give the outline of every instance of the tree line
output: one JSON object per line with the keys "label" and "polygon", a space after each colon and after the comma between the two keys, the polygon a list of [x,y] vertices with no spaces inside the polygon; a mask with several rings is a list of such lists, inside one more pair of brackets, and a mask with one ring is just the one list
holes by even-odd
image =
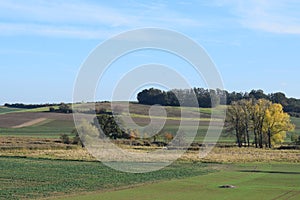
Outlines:
{"label": "tree line", "polygon": [[193,107],[197,106],[205,108],[209,108],[214,107],[217,105],[230,105],[232,102],[237,101],[244,99],[247,100],[251,99],[255,100],[264,99],[271,101],[273,103],[277,103],[283,105],[283,110],[293,116],[300,117],[300,99],[292,98],[287,98],[284,93],[280,92],[273,93],[269,94],[265,94],[263,90],[252,90],[249,92],[229,92],[225,90],[215,89],[217,90],[211,89],[198,88],[188,89],[174,89],[167,91],[160,90],[160,89],[151,88],[149,89],[145,89],[137,94],[137,99],[140,104],[144,104],[149,105],[159,104],[165,106],[186,106]]}
{"label": "tree line", "polygon": [[254,142],[256,148],[263,148],[264,145],[267,148],[272,148],[272,145],[283,142],[286,136],[286,131],[294,131],[295,125],[290,122],[290,116],[284,112],[281,104],[276,103],[272,103],[271,101],[264,99],[255,100],[251,99],[247,100],[243,99],[241,100],[232,102],[228,109],[226,123],[227,121],[227,128],[230,130],[234,130],[236,134],[236,140],[239,147],[246,146],[250,147],[250,139],[253,138]]}
{"label": "tree line", "polygon": [[49,104],[51,103],[41,104],[31,104],[15,103],[13,104],[5,103],[4,106],[14,108],[31,109],[46,107],[49,107],[49,112],[53,112],[68,113],[72,113],[72,109],[70,105],[62,102],[63,103],[57,103]]}
{"label": "tree line", "polygon": [[53,103],[37,104],[27,104],[19,103],[15,103],[9,104],[11,103],[5,103],[4,106],[14,108],[32,109],[36,108],[47,107],[59,106],[61,104]]}

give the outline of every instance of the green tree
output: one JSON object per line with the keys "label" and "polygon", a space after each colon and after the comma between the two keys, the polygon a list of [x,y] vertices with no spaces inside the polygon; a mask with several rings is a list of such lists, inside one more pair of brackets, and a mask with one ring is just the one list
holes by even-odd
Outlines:
{"label": "green tree", "polygon": [[241,118],[242,128],[243,126],[242,130],[244,131],[243,135],[244,137],[245,145],[247,144],[248,148],[250,145],[250,136],[249,134],[251,126],[252,121],[251,121],[253,114],[253,100],[251,99],[249,100],[243,99],[239,101],[239,104],[241,108],[241,113],[240,113],[242,120]]}
{"label": "green tree", "polygon": [[72,110],[68,104],[62,103],[59,105],[59,111],[65,113],[71,113],[72,111]]}
{"label": "green tree", "polygon": [[269,100],[263,99],[259,99],[255,104],[253,110],[253,119],[252,117],[253,123],[253,129],[255,137],[255,143],[256,147],[264,148],[263,147],[263,143],[264,139],[263,134],[263,127],[265,119],[267,108],[272,104]]}
{"label": "green tree", "polygon": [[291,141],[296,144],[297,144],[298,140],[299,142],[299,137],[297,133],[292,133],[291,136]]}
{"label": "green tree", "polygon": [[78,132],[76,128],[74,128],[71,133],[73,136],[72,144],[81,145],[83,148],[84,146],[82,142]]}
{"label": "green tree", "polygon": [[103,131],[103,135],[104,134],[109,137],[113,139],[121,138],[125,138],[128,137],[124,130],[121,129],[118,124],[114,117],[110,115],[104,114],[100,114],[102,115],[97,116],[97,119],[101,129],[100,131]]}
{"label": "green tree", "polygon": [[229,123],[230,127],[231,128],[235,130],[236,136],[236,141],[239,147],[243,146],[242,145],[242,136],[245,129],[244,123],[243,121],[244,119],[242,115],[243,110],[239,102],[237,101],[233,101],[235,102],[232,102],[228,109],[226,122],[227,121]]}
{"label": "green tree", "polygon": [[68,135],[66,134],[61,134],[60,138],[62,142],[62,143],[66,144],[70,144],[70,140]]}

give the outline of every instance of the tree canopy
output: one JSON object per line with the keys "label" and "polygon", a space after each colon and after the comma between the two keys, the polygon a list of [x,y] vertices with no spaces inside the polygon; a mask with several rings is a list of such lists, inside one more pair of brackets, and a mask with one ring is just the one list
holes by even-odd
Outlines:
{"label": "tree canopy", "polygon": [[253,100],[252,99],[248,100],[241,100],[232,102],[228,109],[227,122],[230,128],[234,130],[236,134],[236,138],[239,148],[244,144],[250,147],[250,131],[254,132],[253,133],[255,146],[258,147],[263,148],[263,145],[270,148],[275,144],[283,142],[287,131],[293,131],[295,127],[290,121],[290,116],[284,112],[281,104],[275,103],[265,99]]}
{"label": "tree canopy", "polygon": [[[225,90],[215,89],[217,90],[211,89],[198,88],[188,89],[174,89],[167,91],[160,90],[160,89],[151,88],[149,89],[145,89],[137,94],[137,99],[140,104],[152,105],[159,104],[165,106],[178,106],[180,105],[193,107],[197,106],[207,108],[213,107],[219,104],[222,105],[230,105],[232,102],[237,101],[244,99],[247,100],[251,99],[255,100],[264,99],[268,100],[273,103],[277,103],[283,105],[283,111],[288,112],[292,116],[300,117],[300,99],[291,98],[287,98],[284,93],[280,92],[273,93],[269,94],[265,94],[263,90],[252,90],[249,92],[229,92]],[[193,97],[195,97],[198,102],[194,102]]]}

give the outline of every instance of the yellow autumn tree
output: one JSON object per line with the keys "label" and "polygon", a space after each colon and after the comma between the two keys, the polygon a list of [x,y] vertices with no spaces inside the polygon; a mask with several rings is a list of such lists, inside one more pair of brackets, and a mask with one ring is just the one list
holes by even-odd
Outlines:
{"label": "yellow autumn tree", "polygon": [[281,104],[273,103],[271,101],[264,99],[257,100],[243,100],[232,102],[228,108],[227,117],[226,121],[227,121],[229,130],[235,130],[237,139],[238,146],[241,147],[243,143],[246,145],[250,146],[250,137],[251,131],[253,132],[255,147],[263,148],[264,145],[269,148],[272,148],[272,145],[283,142],[286,136],[286,131],[293,131],[296,126],[291,123],[289,114],[284,112]]}
{"label": "yellow autumn tree", "polygon": [[271,148],[273,144],[281,143],[283,142],[286,136],[286,132],[294,130],[295,126],[295,125],[291,123],[289,115],[283,111],[283,108],[281,104],[274,103],[269,105],[265,112],[264,120],[262,130],[263,134],[266,139],[265,143],[267,147]]}

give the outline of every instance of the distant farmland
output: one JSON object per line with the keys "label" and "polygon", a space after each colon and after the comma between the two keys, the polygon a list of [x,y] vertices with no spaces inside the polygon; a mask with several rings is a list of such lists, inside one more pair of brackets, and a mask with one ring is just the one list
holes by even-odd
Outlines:
{"label": "distant farmland", "polygon": [[[75,127],[72,114],[68,114],[48,112],[50,107],[45,107],[33,109],[16,109],[4,107],[0,107],[1,114],[0,112],[0,135],[23,136],[56,138],[63,134],[70,134]],[[188,126],[190,120],[191,122],[195,120],[199,122],[198,131],[195,141],[201,142],[204,138],[210,121],[211,109],[209,108],[196,108],[186,107],[182,109],[187,113],[189,118],[182,118]],[[149,113],[150,106],[146,105],[142,105],[134,103],[130,103],[130,114],[134,122],[141,126],[145,126],[150,122]],[[181,117],[180,108],[178,107],[165,107],[167,114],[167,119],[162,131],[160,132],[170,132],[174,134],[176,133],[180,124]],[[97,103],[94,108],[94,104],[86,104],[86,110],[93,109],[102,109],[108,112],[111,112],[111,104],[107,102],[103,103]],[[219,142],[235,142],[235,132],[228,132],[224,129],[221,135]],[[292,118],[292,122],[297,126],[295,132],[300,135],[300,118]],[[32,126],[28,126],[17,128],[13,128],[29,122],[35,121],[42,118],[45,119],[38,123],[34,123]],[[285,141],[290,141],[290,136],[289,132]],[[196,127],[185,127],[186,130],[193,129]],[[200,119],[197,118],[200,112]]]}

